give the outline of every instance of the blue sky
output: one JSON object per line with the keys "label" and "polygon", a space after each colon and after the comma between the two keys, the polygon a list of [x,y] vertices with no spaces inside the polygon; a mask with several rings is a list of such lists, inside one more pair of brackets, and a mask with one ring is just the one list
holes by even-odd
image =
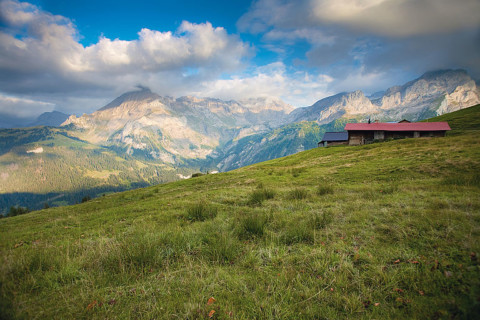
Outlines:
{"label": "blue sky", "polygon": [[108,0],[85,0],[81,1],[73,0],[68,1],[50,0],[37,0],[29,2],[40,6],[43,10],[70,18],[75,24],[82,37],[79,41],[86,46],[96,43],[101,35],[110,38],[119,38],[123,40],[134,40],[138,38],[138,31],[144,28],[161,31],[169,31],[177,29],[184,20],[197,24],[209,21],[215,26],[221,26],[232,33],[236,33],[236,22],[250,7],[251,1],[243,0],[218,1],[210,0],[193,0],[157,1],[153,0],[143,1]]}
{"label": "blue sky", "polygon": [[52,110],[80,114],[96,110],[124,92],[143,84],[159,94],[178,97],[185,95],[206,96],[224,99],[240,99],[263,96],[278,97],[296,107],[310,105],[324,97],[344,91],[361,90],[368,94],[411,80],[430,70],[453,68],[464,68],[475,78],[480,78],[480,0],[333,0],[179,1],[104,1],[0,0],[0,116],[27,119]]}

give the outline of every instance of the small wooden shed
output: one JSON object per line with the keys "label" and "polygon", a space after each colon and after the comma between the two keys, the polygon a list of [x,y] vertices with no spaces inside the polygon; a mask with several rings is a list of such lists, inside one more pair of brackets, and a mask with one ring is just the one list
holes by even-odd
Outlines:
{"label": "small wooden shed", "polygon": [[346,124],[345,129],[348,133],[348,145],[359,145],[371,143],[375,140],[395,139],[404,138],[435,137],[444,137],[447,131],[451,130],[447,122],[426,122],[410,123],[406,122],[400,123],[350,123]]}
{"label": "small wooden shed", "polygon": [[324,147],[337,145],[348,144],[348,132],[326,132],[323,137],[321,141],[318,143],[318,147]]}

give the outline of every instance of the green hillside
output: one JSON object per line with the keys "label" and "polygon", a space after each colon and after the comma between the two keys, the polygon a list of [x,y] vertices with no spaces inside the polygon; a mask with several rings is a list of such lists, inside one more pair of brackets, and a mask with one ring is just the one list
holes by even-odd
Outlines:
{"label": "green hillside", "polygon": [[205,176],[101,197],[79,205],[49,209],[0,220],[0,318],[85,319],[338,319],[353,318],[376,319],[471,319],[480,317],[480,151],[479,126],[480,105],[442,117],[455,129],[445,138],[406,139],[355,147],[318,148],[225,173]]}
{"label": "green hillside", "polygon": [[325,129],[314,122],[307,122],[302,122],[285,125],[268,132],[259,133],[236,140],[229,141],[224,148],[224,154],[219,166],[222,171],[228,171],[256,163],[290,155],[305,150],[315,148],[325,132]]}
{"label": "green hillside", "polygon": [[[124,153],[118,153],[112,149],[99,146],[78,139],[69,135],[69,131],[63,128],[43,127],[0,130],[0,214],[6,213],[11,206],[18,205],[38,209],[43,208],[45,204],[54,206],[78,203],[85,196],[95,197],[113,191],[121,191],[176,180],[178,171],[184,174],[198,171],[199,166],[194,163],[189,163],[187,168],[179,170],[172,165],[135,158]],[[41,147],[41,152],[36,153],[31,151]]]}
{"label": "green hillside", "polygon": [[356,122],[360,119],[354,118],[339,118],[329,123],[321,125],[313,121],[304,121],[288,124],[274,129],[270,131],[251,135],[237,140],[233,140],[226,144],[223,149],[223,160],[220,161],[219,168],[223,171],[228,171],[256,163],[278,158],[297,153],[298,152],[318,147],[318,142],[322,140],[324,134],[328,131],[343,131],[347,122]]}
{"label": "green hillside", "polygon": [[428,121],[432,122],[437,121],[447,121],[452,129],[451,131],[446,134],[450,136],[455,135],[459,135],[470,132],[474,131],[478,131],[480,127],[480,119],[479,114],[480,104],[472,107],[460,110],[453,113],[443,115],[432,118],[427,120],[423,120],[422,122]]}

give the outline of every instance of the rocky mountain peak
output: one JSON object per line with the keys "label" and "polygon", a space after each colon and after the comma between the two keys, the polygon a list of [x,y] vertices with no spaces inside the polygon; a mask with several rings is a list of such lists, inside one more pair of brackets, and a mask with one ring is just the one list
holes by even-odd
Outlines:
{"label": "rocky mountain peak", "polygon": [[152,93],[150,89],[145,87],[141,87],[140,90],[132,91],[123,94],[105,106],[99,109],[98,111],[103,111],[109,109],[115,108],[123,104],[130,102],[145,102],[145,101],[149,102],[160,98],[160,96],[154,93]]}
{"label": "rocky mountain peak", "polygon": [[66,114],[58,111],[53,111],[49,112],[45,112],[40,115],[35,121],[29,124],[29,126],[56,126],[54,127],[60,126],[63,122],[69,118],[69,115]]}
{"label": "rocky mountain peak", "polygon": [[340,117],[353,117],[374,115],[379,118],[392,121],[399,120],[405,117],[413,121],[430,116],[438,115],[474,105],[480,102],[480,91],[475,82],[466,71],[461,70],[443,70],[428,72],[416,79],[400,86],[394,86],[382,92],[377,93],[367,98],[361,91],[342,93],[320,100],[310,107],[297,109],[291,113],[291,121],[315,121],[322,125]]}

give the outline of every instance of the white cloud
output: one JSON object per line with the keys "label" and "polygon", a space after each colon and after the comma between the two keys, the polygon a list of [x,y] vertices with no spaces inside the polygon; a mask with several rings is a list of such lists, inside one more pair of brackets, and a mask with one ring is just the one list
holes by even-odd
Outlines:
{"label": "white cloud", "polygon": [[0,15],[1,19],[7,22],[13,26],[20,26],[28,23],[34,20],[39,13],[39,11],[37,7],[31,4],[24,2],[20,3],[16,1],[2,1],[0,4]]}
{"label": "white cloud", "polygon": [[[81,97],[87,92],[95,96],[103,89],[103,94],[115,94],[139,84],[188,83],[191,77],[204,80],[214,78],[225,72],[237,71],[242,65],[243,59],[250,54],[251,48],[234,35],[228,34],[224,28],[212,26],[209,22],[197,24],[184,21],[175,32],[163,32],[143,28],[138,33],[138,39],[129,41],[101,37],[97,43],[84,47],[78,40],[79,36],[75,25],[67,18],[50,14],[33,5],[10,0],[0,1],[0,20],[5,26],[0,32],[0,87],[3,92],[12,95],[26,95],[33,96],[49,91],[52,95],[59,94]],[[194,74],[185,73],[185,69],[196,70]]]}
{"label": "white cloud", "polygon": [[479,28],[480,22],[478,15],[480,8],[480,2],[476,0],[405,0],[401,1],[383,0],[318,0],[312,2],[314,17],[319,23],[344,25],[351,28],[360,29],[375,34],[400,37],[429,34],[439,34],[452,32],[467,28]]}
{"label": "white cloud", "polygon": [[335,37],[327,34],[321,30],[314,28],[299,28],[301,29],[282,30],[274,29],[269,31],[263,36],[264,40],[271,41],[281,41],[282,43],[291,45],[292,44],[299,40],[305,40],[312,44],[317,45],[328,45],[333,43]]}
{"label": "white cloud", "polygon": [[194,92],[195,95],[209,97],[217,97],[223,99],[234,99],[239,100],[248,98],[263,97],[279,97],[286,102],[296,107],[312,105],[316,101],[333,93],[327,90],[333,79],[326,75],[313,75],[306,72],[297,72],[292,75],[288,74],[285,65],[281,62],[277,62],[255,69],[253,75],[237,76],[227,79],[214,80],[201,83],[198,92]]}
{"label": "white cloud", "polygon": [[33,116],[37,116],[44,112],[52,111],[54,109],[55,105],[52,103],[36,100],[22,98],[11,96],[4,95],[0,94],[0,106],[2,106],[2,114],[4,114],[21,118],[30,118]]}
{"label": "white cloud", "polygon": [[253,5],[251,10],[239,20],[239,27],[254,32],[265,32],[271,26],[283,29],[313,27],[327,27],[333,25],[340,27],[345,27],[357,32],[367,32],[376,35],[402,37],[429,34],[440,34],[454,32],[459,30],[476,28],[480,26],[478,15],[480,11],[480,2],[475,0],[337,0],[260,0]]}
{"label": "white cloud", "polygon": [[226,99],[240,99],[262,96],[276,96],[295,106],[307,106],[326,96],[342,91],[359,89],[369,92],[387,88],[430,69],[463,67],[480,73],[478,30],[480,21],[477,17],[479,0],[295,0],[260,0],[253,3],[251,9],[237,23],[241,30],[260,33],[262,43],[257,46],[257,53],[267,49],[277,54],[277,61],[290,61],[310,70],[298,71],[282,62],[277,62],[258,67],[247,64],[255,49],[222,27],[216,27],[208,22],[196,24],[185,21],[175,30],[163,32],[144,28],[138,31],[138,38],[130,41],[102,37],[95,43],[86,47],[79,42],[80,35],[72,21],[65,17],[54,15],[28,3],[11,0],[0,0],[0,94],[10,99],[0,98],[0,112],[19,115],[55,109],[70,113],[91,112],[139,84],[146,85],[159,94],[172,96],[189,95],[208,96]]}
{"label": "white cloud", "polygon": [[354,89],[371,90],[378,90],[394,83],[400,83],[408,77],[418,76],[427,71],[443,68],[463,68],[476,77],[480,77],[480,62],[478,54],[480,47],[480,20],[477,15],[480,10],[480,1],[475,0],[282,0],[259,0],[253,4],[249,12],[243,15],[238,22],[238,26],[241,30],[262,34],[263,46],[274,52],[291,53],[285,45],[294,45],[299,41],[307,41],[310,46],[296,51],[296,62],[304,67],[315,68],[321,73],[330,75],[335,79],[328,88],[339,90],[351,90],[354,83],[359,85]]}
{"label": "white cloud", "polygon": [[220,69],[224,71],[233,70],[239,66],[243,57],[248,54],[249,47],[235,37],[230,35],[221,27],[213,27],[209,22],[202,24],[194,24],[184,21],[178,29],[176,33],[155,31],[145,28],[140,31],[138,40],[130,41],[115,39],[101,38],[99,42],[84,49],[78,62],[82,66],[84,71],[105,70],[124,73],[147,72],[155,72],[186,67],[206,67]]}

